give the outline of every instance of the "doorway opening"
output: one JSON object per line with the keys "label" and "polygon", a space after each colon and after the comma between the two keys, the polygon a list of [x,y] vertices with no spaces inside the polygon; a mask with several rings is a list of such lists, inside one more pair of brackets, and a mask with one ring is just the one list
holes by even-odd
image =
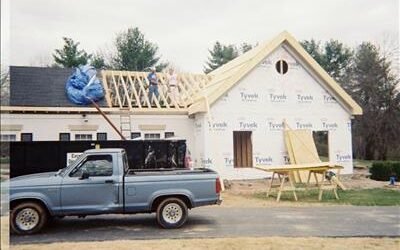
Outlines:
{"label": "doorway opening", "polygon": [[252,132],[250,131],[233,131],[234,159],[234,167],[237,168],[249,167],[253,167],[253,163],[252,142],[251,138]]}

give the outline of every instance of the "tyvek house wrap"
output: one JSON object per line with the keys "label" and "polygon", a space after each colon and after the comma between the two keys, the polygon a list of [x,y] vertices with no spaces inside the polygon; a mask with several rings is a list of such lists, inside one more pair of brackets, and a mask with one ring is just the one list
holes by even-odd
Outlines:
{"label": "tyvek house wrap", "polygon": [[[312,74],[312,70],[295,57],[295,53],[288,48],[281,45],[269,55],[248,74],[211,106],[208,114],[196,114],[194,124],[195,146],[194,158],[197,166],[211,167],[220,171],[222,175],[227,171],[233,171],[233,131],[252,131],[253,165],[279,165],[288,164],[288,157],[284,142],[282,122],[285,118],[291,129],[308,129],[316,131],[328,131],[329,160],[345,167],[342,173],[352,173],[351,118],[351,113],[328,92],[321,79]],[[275,65],[278,60],[285,60],[289,66],[286,74],[278,74]]]}

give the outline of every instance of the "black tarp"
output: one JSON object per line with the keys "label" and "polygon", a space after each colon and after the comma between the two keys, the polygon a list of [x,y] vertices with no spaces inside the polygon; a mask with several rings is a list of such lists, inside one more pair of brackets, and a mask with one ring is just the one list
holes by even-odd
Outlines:
{"label": "black tarp", "polygon": [[186,144],[185,140],[142,140],[138,141],[48,141],[16,142],[2,143],[1,148],[9,146],[10,166],[10,176],[14,177],[22,175],[52,171],[56,171],[67,166],[67,153],[78,153],[86,150],[95,148],[96,144],[100,145],[100,148],[124,148],[127,152],[130,169],[145,169],[149,168],[153,169],[168,168],[184,168],[186,148]]}

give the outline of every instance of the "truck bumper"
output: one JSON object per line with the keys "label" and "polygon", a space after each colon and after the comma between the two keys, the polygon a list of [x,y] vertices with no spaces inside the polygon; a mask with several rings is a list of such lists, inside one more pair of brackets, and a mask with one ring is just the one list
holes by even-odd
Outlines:
{"label": "truck bumper", "polygon": [[218,196],[218,198],[215,204],[220,205],[222,203],[223,199],[220,193]]}

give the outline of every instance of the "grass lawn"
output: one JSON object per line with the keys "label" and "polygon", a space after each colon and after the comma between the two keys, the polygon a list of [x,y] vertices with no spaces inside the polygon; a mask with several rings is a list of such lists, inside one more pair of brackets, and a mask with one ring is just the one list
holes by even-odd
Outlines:
{"label": "grass lawn", "polygon": [[[400,191],[381,188],[376,188],[374,189],[355,189],[343,191],[338,189],[339,200],[336,200],[334,195],[332,191],[324,191],[322,201],[318,201],[318,190],[314,189],[306,191],[297,191],[296,193],[300,202],[319,203],[317,202],[336,204],[352,205],[361,206],[400,206]],[[272,200],[276,199],[277,192],[273,192],[267,199],[266,192],[254,193],[254,197],[261,199],[268,200]],[[282,192],[281,199],[283,201],[291,201],[295,202],[293,197],[293,193],[289,191]]]}

